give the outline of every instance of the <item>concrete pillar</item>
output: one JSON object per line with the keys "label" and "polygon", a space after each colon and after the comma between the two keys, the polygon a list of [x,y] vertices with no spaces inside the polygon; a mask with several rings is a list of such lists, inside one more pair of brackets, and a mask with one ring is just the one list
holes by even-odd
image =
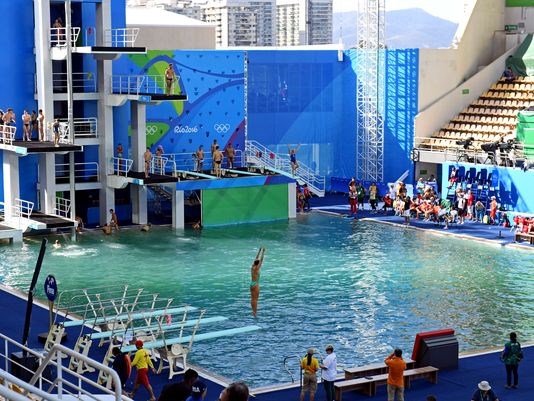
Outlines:
{"label": "concrete pillar", "polygon": [[184,198],[185,200],[184,191],[179,190],[175,190],[173,187],[172,194],[173,194],[172,199],[172,227],[175,229],[185,229],[184,203]]}
{"label": "concrete pillar", "polygon": [[[35,31],[34,29],[36,61],[36,77],[38,109],[42,109],[45,117],[45,123],[53,121],[55,116],[53,97],[50,94],[52,86],[52,60],[50,54],[50,0],[34,0]],[[40,196],[40,205],[41,211],[47,214],[53,214],[55,206],[55,158],[54,154],[39,154],[39,179],[41,191]]]}
{"label": "concrete pillar", "polygon": [[[143,155],[146,149],[146,106],[136,101],[131,101],[131,144],[132,148],[131,151],[133,162],[132,169],[135,171],[144,172],[144,160]],[[132,215],[132,221],[136,224],[147,224],[147,186],[131,185]]]}
{"label": "concrete pillar", "polygon": [[54,213],[56,198],[56,187],[55,164],[55,153],[41,153],[39,156],[39,172],[40,194],[41,211],[47,214],[52,214]]}
{"label": "concrete pillar", "polygon": [[3,151],[3,167],[4,201],[5,207],[4,209],[5,219],[8,220],[13,217],[12,208],[15,204],[15,199],[20,197],[19,174],[19,157],[13,152],[7,151]]}
{"label": "concrete pillar", "polygon": [[294,182],[288,184],[288,218],[296,218],[296,183]]}
{"label": "concrete pillar", "polygon": [[[107,176],[108,172],[113,170],[112,158],[114,154],[114,147],[113,134],[114,130],[113,121],[113,107],[105,105],[105,98],[110,90],[107,80],[112,74],[112,66],[111,61],[97,60],[97,88],[99,95],[98,105],[99,149],[100,181],[103,185],[99,195],[100,215],[100,225],[106,224],[108,216],[109,209],[115,209],[115,194],[114,189],[107,186]],[[96,8],[96,28],[97,44],[102,46],[103,40],[103,34],[105,30],[111,27],[111,9],[109,1],[104,1],[99,4],[95,4]]]}

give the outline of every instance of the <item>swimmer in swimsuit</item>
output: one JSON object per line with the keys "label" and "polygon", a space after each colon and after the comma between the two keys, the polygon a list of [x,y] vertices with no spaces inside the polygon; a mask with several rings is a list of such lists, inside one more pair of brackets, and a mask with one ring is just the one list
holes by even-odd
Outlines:
{"label": "swimmer in swimsuit", "polygon": [[300,143],[296,148],[290,148],[290,146],[288,146],[288,152],[289,154],[293,177],[294,177],[296,173],[299,166],[297,162],[296,154],[298,151],[300,147]]}
{"label": "swimmer in swimsuit", "polygon": [[251,267],[251,280],[250,284],[251,300],[251,304],[253,316],[256,317],[257,311],[257,307],[260,290],[259,282],[260,276],[260,270],[264,257],[265,251],[265,247],[260,247],[256,257]]}
{"label": "swimmer in swimsuit", "polygon": [[174,82],[176,78],[176,75],[172,64],[170,63],[165,71],[165,83],[166,85],[165,90],[165,94],[167,95],[171,95],[172,93],[172,87]]}

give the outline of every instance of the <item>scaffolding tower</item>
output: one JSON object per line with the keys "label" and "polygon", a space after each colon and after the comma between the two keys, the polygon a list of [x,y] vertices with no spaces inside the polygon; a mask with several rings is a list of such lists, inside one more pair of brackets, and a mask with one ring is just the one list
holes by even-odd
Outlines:
{"label": "scaffolding tower", "polygon": [[384,178],[384,130],[385,94],[385,0],[358,0],[358,11],[357,32],[358,36],[357,55],[357,129],[356,152],[356,175],[358,179],[378,182],[382,182]]}

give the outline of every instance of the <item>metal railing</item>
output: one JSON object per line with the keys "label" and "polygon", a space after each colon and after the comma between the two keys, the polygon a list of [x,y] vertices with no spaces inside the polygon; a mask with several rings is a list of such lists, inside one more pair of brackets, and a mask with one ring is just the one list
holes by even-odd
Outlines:
{"label": "metal railing", "polygon": [[150,173],[162,175],[170,175],[174,176],[176,172],[176,165],[175,161],[167,157],[163,156],[156,156],[151,159],[151,162],[149,168]]}
{"label": "metal railing", "polygon": [[0,125],[0,144],[9,145],[7,146],[12,146],[14,139],[15,141],[16,128],[17,127],[13,126]]}
{"label": "metal railing", "polygon": [[[98,181],[99,175],[99,164],[96,162],[87,162],[83,163],[75,163],[75,167],[74,176],[76,182],[81,181],[87,180],[92,181]],[[56,164],[55,171],[56,179],[61,178],[68,178],[70,173],[70,165],[67,163],[63,163],[61,164]]]}
{"label": "metal railing", "polygon": [[56,197],[55,200],[55,204],[54,213],[56,216],[60,216],[66,218],[68,218],[70,213],[71,204],[71,200],[66,198]]}
{"label": "metal railing", "polygon": [[[46,355],[23,345],[0,333],[0,341],[4,344],[0,344],[0,378],[4,380],[0,387],[0,394],[10,400],[28,400],[30,396],[38,399],[56,401],[71,396],[76,399],[95,400],[101,399],[102,395],[112,398],[117,401],[130,399],[122,395],[119,375],[112,368],[95,361],[88,357],[59,344],[54,344]],[[78,373],[69,369],[60,362],[64,357],[75,358],[82,361],[92,368],[105,372],[112,381],[116,391],[113,391]],[[29,369],[17,360],[12,358],[14,351],[35,358],[39,363],[35,372]],[[32,378],[29,380],[22,380],[14,374],[8,373],[10,368],[18,374]]]}
{"label": "metal railing", "polygon": [[[49,32],[50,47],[57,46],[67,46],[67,28],[65,27],[58,28],[52,27]],[[80,31],[80,27],[71,27],[71,46],[75,48],[79,35]]]}
{"label": "metal railing", "polygon": [[104,39],[104,45],[112,47],[133,47],[137,38],[139,32],[139,28],[116,28],[105,30]]}
{"label": "metal railing", "polygon": [[[177,171],[197,171],[197,160],[194,152],[192,153],[167,153],[163,155],[174,162],[176,172]],[[235,149],[234,164],[232,168],[245,167],[244,153],[239,149]],[[202,170],[209,170],[213,169],[213,160],[211,152],[205,152],[202,164]],[[223,155],[222,163],[223,169],[228,167],[228,159]]]}
{"label": "metal railing", "polygon": [[14,217],[22,218],[25,219],[29,219],[33,211],[34,206],[34,202],[23,200],[19,198],[15,198],[15,203],[14,208],[15,206],[15,212]]}
{"label": "metal railing", "polygon": [[117,175],[127,176],[131,169],[133,164],[133,160],[124,158],[112,157],[110,160],[109,167],[107,173],[108,175],[119,174]]}
{"label": "metal railing", "polygon": [[[114,94],[129,94],[133,95],[146,94],[158,94],[160,95],[165,93],[165,80],[164,76],[158,75],[112,75],[110,78],[111,92]],[[174,82],[173,87],[171,93],[174,93]]]}
{"label": "metal railing", "polygon": [[[89,117],[85,118],[73,118],[73,122],[74,136],[76,138],[94,138],[98,137],[98,126],[97,119],[93,117]],[[60,119],[59,121],[62,123],[68,124],[68,119]]]}
{"label": "metal railing", "polygon": [[[251,141],[247,140],[245,144],[246,163],[256,165],[260,167],[269,168],[284,172],[289,176],[293,176],[293,171],[290,159],[289,154],[285,154],[275,153],[266,147],[255,141]],[[325,177],[316,173],[303,163],[298,162],[298,169],[296,169],[294,177],[297,181],[305,183],[311,191],[320,196],[324,196],[325,190]]]}
{"label": "metal railing", "polygon": [[[96,75],[91,72],[76,72],[72,74],[72,88],[74,92],[81,93],[92,93],[96,92]],[[52,88],[54,92],[67,92],[67,73],[58,72],[52,74]]]}

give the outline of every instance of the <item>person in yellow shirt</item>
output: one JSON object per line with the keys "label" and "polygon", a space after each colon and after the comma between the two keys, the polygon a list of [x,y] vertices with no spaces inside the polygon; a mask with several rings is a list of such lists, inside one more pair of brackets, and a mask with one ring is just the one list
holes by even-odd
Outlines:
{"label": "person in yellow shirt", "polygon": [[406,368],[406,364],[402,357],[402,350],[397,349],[384,360],[384,362],[388,367],[387,391],[388,397],[388,401],[394,401],[396,396],[398,401],[404,401],[404,371]]}
{"label": "person in yellow shirt", "polygon": [[130,398],[134,398],[136,392],[140,385],[143,385],[149,393],[150,397],[149,401],[155,401],[156,399],[154,395],[152,387],[149,382],[148,377],[148,368],[150,367],[153,373],[156,373],[148,351],[143,348],[143,341],[138,339],[135,343],[137,350],[133,359],[131,365],[137,369],[137,373],[132,393],[130,394]]}
{"label": "person in yellow shirt", "polygon": [[316,357],[312,357],[316,350],[313,348],[309,348],[306,355],[301,360],[300,365],[303,372],[303,383],[300,395],[300,401],[303,401],[305,397],[305,393],[309,391],[309,400],[312,401],[314,400],[317,387],[317,378],[316,373],[319,368],[319,363]]}

